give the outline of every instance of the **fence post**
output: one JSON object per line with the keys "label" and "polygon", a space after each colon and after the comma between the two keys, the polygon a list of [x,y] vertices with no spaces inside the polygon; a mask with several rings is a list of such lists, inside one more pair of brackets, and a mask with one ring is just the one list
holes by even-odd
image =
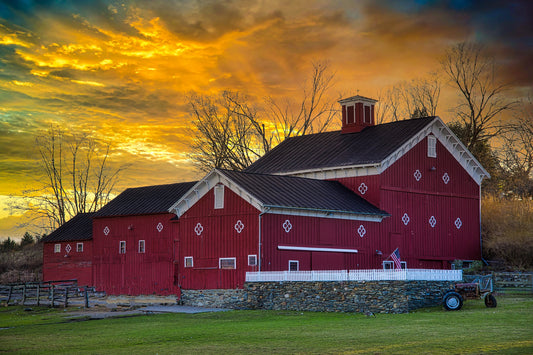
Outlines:
{"label": "fence post", "polygon": [[37,305],[39,308],[40,304],[40,284],[37,284],[37,289],[36,293],[37,297]]}
{"label": "fence post", "polygon": [[69,286],[65,286],[65,295],[64,304],[64,308],[67,308],[68,306],[68,296]]}
{"label": "fence post", "polygon": [[11,299],[12,294],[13,286],[9,286],[9,290],[7,302],[7,304],[8,306]]}
{"label": "fence post", "polygon": [[53,284],[51,284],[50,292],[51,296],[51,306],[53,309],[54,305],[54,291],[55,285]]}
{"label": "fence post", "polygon": [[85,308],[89,308],[89,300],[88,287],[85,287],[85,295],[84,293],[85,299]]}
{"label": "fence post", "polygon": [[24,284],[23,287],[22,303],[22,305],[24,305],[26,301],[26,284]]}

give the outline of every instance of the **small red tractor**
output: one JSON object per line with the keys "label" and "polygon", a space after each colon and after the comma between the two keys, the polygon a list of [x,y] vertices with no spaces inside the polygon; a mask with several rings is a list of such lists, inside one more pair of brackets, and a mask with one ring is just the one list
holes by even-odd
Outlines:
{"label": "small red tractor", "polygon": [[471,276],[465,275],[465,279],[468,278],[470,282],[455,284],[453,291],[448,291],[443,298],[443,305],[446,310],[452,311],[461,309],[465,300],[470,299],[478,299],[483,298],[486,307],[493,308],[497,306],[497,302],[493,292],[492,277],[491,275],[485,276]]}

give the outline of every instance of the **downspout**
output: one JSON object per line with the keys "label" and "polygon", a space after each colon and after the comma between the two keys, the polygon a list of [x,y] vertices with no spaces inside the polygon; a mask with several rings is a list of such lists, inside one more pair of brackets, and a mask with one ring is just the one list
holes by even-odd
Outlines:
{"label": "downspout", "polygon": [[261,259],[262,241],[262,225],[261,220],[262,222],[262,216],[270,211],[270,207],[267,207],[265,211],[261,212],[259,215],[259,224],[258,243],[258,272],[261,272]]}

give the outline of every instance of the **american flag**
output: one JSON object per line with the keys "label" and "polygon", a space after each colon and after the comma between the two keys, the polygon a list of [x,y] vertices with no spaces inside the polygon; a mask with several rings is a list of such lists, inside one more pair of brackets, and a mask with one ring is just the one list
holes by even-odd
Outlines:
{"label": "american flag", "polygon": [[397,248],[396,247],[395,251],[389,256],[393,259],[396,269],[401,269],[401,263],[399,249]]}

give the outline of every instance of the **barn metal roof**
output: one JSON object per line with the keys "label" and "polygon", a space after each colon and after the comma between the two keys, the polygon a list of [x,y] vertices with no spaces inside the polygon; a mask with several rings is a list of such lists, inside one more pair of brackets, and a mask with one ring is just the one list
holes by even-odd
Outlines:
{"label": "barn metal roof", "polygon": [[179,216],[183,214],[213,188],[216,184],[221,183],[229,188],[246,201],[261,211],[272,213],[293,214],[318,217],[379,220],[390,215],[386,212],[381,210],[336,181],[332,181],[286,176],[258,174],[218,169],[214,169],[186,193],[169,209]]}
{"label": "barn metal roof", "polygon": [[169,208],[187,192],[197,182],[186,182],[182,183],[149,186],[134,188],[128,188],[95,213],[95,217],[102,217],[117,216],[167,213]]}
{"label": "barn metal roof", "polygon": [[258,199],[266,207],[277,207],[354,213],[364,215],[373,215],[388,216],[388,213],[381,210],[356,194],[337,181],[330,181],[295,177],[246,173],[219,169],[219,171]]}
{"label": "barn metal roof", "polygon": [[42,239],[43,242],[77,241],[88,240],[92,240],[92,218],[95,213],[79,213],[71,219],[47,236]]}
{"label": "barn metal roof", "polygon": [[328,132],[316,134],[293,137],[285,140],[246,169],[245,171],[250,173],[279,174],[318,169],[379,163],[392,154],[414,136],[434,121],[435,117],[420,118],[377,125],[364,128],[361,132],[343,134],[339,131]]}

